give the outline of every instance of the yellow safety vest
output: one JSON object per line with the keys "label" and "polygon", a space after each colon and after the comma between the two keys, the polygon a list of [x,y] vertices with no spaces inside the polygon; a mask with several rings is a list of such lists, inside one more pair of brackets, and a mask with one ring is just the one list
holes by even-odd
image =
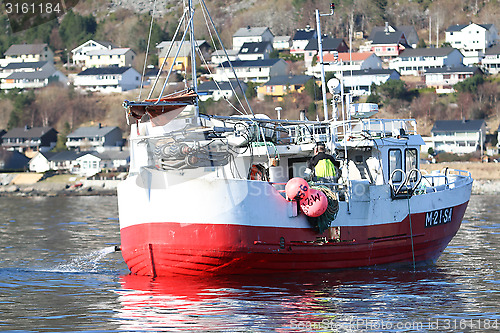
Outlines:
{"label": "yellow safety vest", "polygon": [[335,167],[331,160],[329,159],[323,159],[319,161],[318,162],[315,167],[315,176],[318,177],[322,178],[331,177],[335,177],[336,175]]}

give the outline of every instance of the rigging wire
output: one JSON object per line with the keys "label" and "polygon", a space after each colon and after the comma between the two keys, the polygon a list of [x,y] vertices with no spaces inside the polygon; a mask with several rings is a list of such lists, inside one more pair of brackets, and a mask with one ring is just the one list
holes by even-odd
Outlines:
{"label": "rigging wire", "polygon": [[151,19],[148,37],[146,52],[144,63],[143,70],[141,78],[141,83],[139,93],[138,100],[140,100],[144,84],[145,72],[146,70],[148,57],[150,46],[152,31],[154,21],[154,17],[156,8],[156,1],[158,0],[154,0],[152,13],[151,15]]}

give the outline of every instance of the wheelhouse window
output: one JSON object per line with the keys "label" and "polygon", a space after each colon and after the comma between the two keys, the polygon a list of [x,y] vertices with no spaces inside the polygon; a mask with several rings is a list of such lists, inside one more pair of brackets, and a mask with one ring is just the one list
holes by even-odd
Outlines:
{"label": "wheelhouse window", "polygon": [[[411,148],[405,150],[405,164],[406,174],[408,175],[411,170],[414,169],[418,169],[418,153],[417,149],[413,148]],[[416,174],[412,174],[413,176],[413,181],[415,181],[417,176]]]}
{"label": "wheelhouse window", "polygon": [[[394,170],[401,169],[402,169],[402,153],[400,149],[390,149],[389,152],[389,180]],[[393,177],[393,182],[401,182],[402,180],[402,173],[400,172],[396,172]]]}

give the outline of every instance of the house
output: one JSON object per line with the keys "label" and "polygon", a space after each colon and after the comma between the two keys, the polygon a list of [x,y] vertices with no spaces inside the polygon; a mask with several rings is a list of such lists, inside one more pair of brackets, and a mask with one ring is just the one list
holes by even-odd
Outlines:
{"label": "house", "polygon": [[127,150],[122,150],[116,151],[111,150],[104,152],[97,155],[101,159],[100,164],[101,170],[104,169],[111,171],[126,171],[130,163],[130,152]]}
{"label": "house", "polygon": [[82,90],[105,92],[121,92],[138,88],[140,85],[140,79],[141,75],[133,67],[102,67],[98,68],[89,68],[76,75],[74,79],[74,86]]}
{"label": "house", "polygon": [[87,152],[65,151],[55,153],[44,153],[40,152],[33,157],[29,162],[29,170],[33,172],[45,172],[51,170],[74,174],[87,177],[93,176],[101,171],[100,163],[101,159],[96,152]]}
{"label": "house", "polygon": [[87,54],[91,51],[108,50],[116,48],[111,42],[90,40],[86,42],[71,50],[72,56],[72,61],[73,65],[84,66],[86,61],[88,58]]}
{"label": "house", "polygon": [[459,154],[471,153],[483,148],[486,138],[486,124],[484,120],[442,120],[436,121],[431,131],[433,150],[436,152],[446,152]]}
{"label": "house", "polygon": [[119,147],[123,146],[123,140],[121,128],[114,126],[102,126],[99,124],[98,126],[90,127],[81,127],[72,132],[67,135],[66,145],[68,149],[73,149],[79,151],[96,151],[101,152],[112,147]]}
{"label": "house", "polygon": [[449,26],[445,32],[445,36],[446,42],[450,44],[452,47],[460,50],[464,56],[464,61],[462,62],[466,65],[479,64],[484,56],[487,48],[491,47],[497,42],[498,36],[498,32],[494,24],[482,24],[471,23],[467,24],[458,24]]}
{"label": "house", "polygon": [[23,154],[17,151],[13,151],[0,147],[0,172],[25,171],[28,167],[29,158]]}
{"label": "house", "polygon": [[371,39],[368,40],[364,45],[360,46],[359,52],[372,52],[374,53],[385,61],[398,57],[404,50],[411,48],[408,43],[405,34],[401,31],[390,32],[382,31],[378,31],[380,32],[375,32]]}
{"label": "house", "polygon": [[37,62],[32,62],[10,63],[0,71],[0,89],[19,89],[42,88],[52,83],[61,83],[66,85],[68,81],[67,77],[60,71],[54,67],[53,63],[46,61],[41,61]]}
{"label": "house", "polygon": [[53,51],[49,48],[47,44],[43,43],[44,44],[15,44],[10,46],[4,54],[5,57],[4,64],[12,62],[32,62],[47,61],[53,64],[54,60],[54,55]]}
{"label": "house", "polygon": [[243,44],[238,54],[238,58],[241,60],[251,60],[268,59],[270,54],[273,50],[272,42],[247,42]]}
{"label": "house", "polygon": [[[180,41],[164,41],[156,45],[158,57],[158,66],[161,68],[166,56],[167,59],[162,70],[168,71],[175,59],[173,70],[185,72],[191,63],[191,43],[188,41],[183,43]],[[210,59],[210,45],[204,40],[195,40],[195,47],[199,49],[205,59]],[[199,57],[198,53],[196,57]],[[177,60],[175,58],[177,54]]]}
{"label": "house", "polygon": [[236,78],[232,69],[233,68],[238,78],[243,81],[246,82],[250,81],[263,83],[268,81],[272,76],[285,75],[288,73],[288,64],[282,59],[265,59],[263,60],[259,60],[247,61],[239,60],[231,63],[232,67],[231,68],[227,62],[220,64],[216,69],[214,76],[214,81],[228,81]]}
{"label": "house", "polygon": [[292,39],[292,45],[290,51],[291,54],[303,54],[305,48],[308,44],[310,40],[317,39],[317,33],[315,29],[311,29],[308,25],[305,29],[297,29]]}
{"label": "house", "polygon": [[404,32],[407,42],[412,48],[416,48],[419,42],[419,38],[416,29],[412,26],[395,26],[391,25],[386,21],[384,27],[378,26],[373,28],[367,40],[372,40],[375,38],[375,34],[381,32],[388,32],[392,33],[397,32]]}
{"label": "house", "polygon": [[274,38],[274,36],[268,27],[252,27],[248,26],[245,28],[240,28],[234,33],[232,37],[233,49],[236,50],[240,50],[243,44],[247,42],[270,42],[272,45]]}
{"label": "house", "polygon": [[454,85],[464,80],[477,74],[483,75],[483,73],[481,69],[477,67],[461,66],[456,67],[451,67],[431,68],[426,70],[424,74],[425,78],[425,82],[427,87],[432,87],[436,89],[436,93],[440,94],[445,93],[452,93],[456,90],[452,89]]}
{"label": "house", "polygon": [[[353,70],[372,69],[381,69],[383,64],[382,59],[373,53],[369,52],[354,52],[350,53],[342,52],[344,53],[333,54],[329,53],[324,55],[323,61],[325,62],[324,68],[325,72],[332,72],[339,75],[342,72]],[[319,78],[321,75],[321,65],[318,59],[315,65],[307,68],[306,74],[315,76]]]}
{"label": "house", "polygon": [[218,65],[224,62],[229,61],[233,62],[234,61],[239,60],[238,56],[239,52],[239,50],[228,49],[224,50],[218,50],[214,51],[211,55],[211,62],[214,64]]}
{"label": "house", "polygon": [[495,45],[489,48],[485,51],[484,57],[482,60],[482,67],[487,73],[492,74],[496,74],[500,73],[500,44]]}
{"label": "house", "polygon": [[275,97],[279,100],[282,100],[284,96],[290,93],[295,92],[301,92],[305,89],[305,85],[309,80],[313,79],[313,76],[303,75],[282,75],[270,77],[270,80],[265,83],[257,88],[257,97],[262,100],[267,96]]}
{"label": "house", "polygon": [[290,50],[292,43],[292,41],[291,36],[275,36],[273,42],[273,49],[278,50]]}
{"label": "house", "polygon": [[462,66],[463,56],[459,50],[449,47],[445,47],[443,48],[426,48],[408,49],[402,52],[397,58],[393,59],[389,62],[389,68],[397,70],[401,75],[422,75],[427,70],[432,68],[451,67],[455,67]]}
{"label": "house", "polygon": [[[222,98],[227,99],[231,99],[234,95],[235,91],[240,94],[243,94],[247,88],[247,84],[243,82],[238,83],[236,80],[222,82],[210,81],[203,82],[198,85],[198,94],[201,101],[206,101],[210,99],[217,101]],[[239,88],[241,84],[241,89]]]}
{"label": "house", "polygon": [[[323,58],[327,54],[332,54],[337,53],[348,52],[349,48],[343,39],[327,37],[325,36],[322,40]],[[305,66],[308,67],[312,66],[314,60],[319,54],[318,42],[317,39],[311,39],[308,43],[304,49],[304,56]]]}
{"label": "house", "polygon": [[23,153],[33,151],[48,151],[55,147],[57,140],[57,131],[50,127],[32,127],[27,126],[19,128],[14,128],[8,131],[3,137],[2,147],[11,150],[16,150]]}
{"label": "house", "polygon": [[111,49],[99,49],[87,51],[85,55],[81,55],[84,59],[84,65],[86,68],[99,67],[108,67],[112,66],[117,67],[131,67],[136,56],[135,52],[129,48],[113,48]]}
{"label": "house", "polygon": [[371,95],[371,88],[372,84],[380,85],[390,80],[400,80],[400,74],[396,70],[390,69],[363,69],[361,70],[356,70],[350,71],[345,73],[342,81],[346,90],[347,91],[354,95]]}

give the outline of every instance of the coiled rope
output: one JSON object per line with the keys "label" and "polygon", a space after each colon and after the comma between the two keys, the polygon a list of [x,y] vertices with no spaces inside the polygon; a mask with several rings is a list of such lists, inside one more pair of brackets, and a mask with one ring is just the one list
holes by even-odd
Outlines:
{"label": "coiled rope", "polygon": [[339,204],[337,194],[327,187],[323,185],[317,185],[315,186],[311,186],[310,188],[322,191],[326,196],[328,200],[328,206],[326,210],[323,214],[318,217],[308,217],[309,223],[316,229],[318,233],[322,233],[330,227],[332,221],[335,220],[339,210]]}

